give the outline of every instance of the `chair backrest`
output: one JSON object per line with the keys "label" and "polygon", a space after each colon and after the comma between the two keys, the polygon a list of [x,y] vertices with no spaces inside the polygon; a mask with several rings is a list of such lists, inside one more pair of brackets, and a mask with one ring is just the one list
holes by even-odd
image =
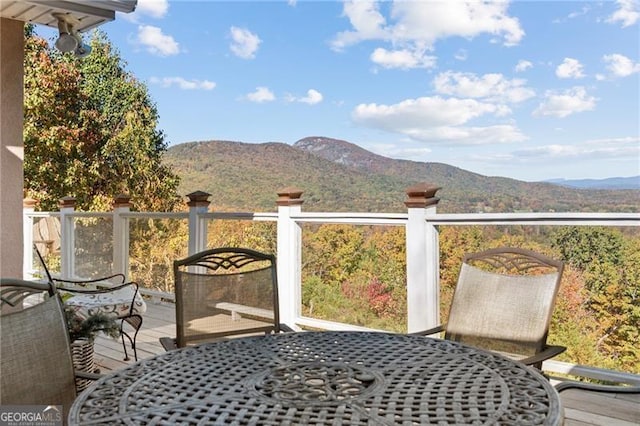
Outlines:
{"label": "chair backrest", "polygon": [[190,343],[196,343],[213,340],[226,336],[279,331],[279,317],[276,268],[275,256],[244,248],[225,247],[207,250],[174,262],[176,306],[177,347],[183,347]]}
{"label": "chair backrest", "polygon": [[534,355],[544,349],[563,269],[563,263],[529,250],[504,247],[466,255],[464,258],[445,330],[445,338],[490,350],[512,354],[516,358]]}
{"label": "chair backrest", "polygon": [[1,350],[0,363],[0,404],[31,405],[63,405],[64,419],[76,395],[75,379],[68,332],[61,300],[49,283],[38,283],[13,279],[1,279],[0,283],[1,303],[3,307],[7,305],[22,306],[20,310],[2,314],[0,332],[0,346]]}

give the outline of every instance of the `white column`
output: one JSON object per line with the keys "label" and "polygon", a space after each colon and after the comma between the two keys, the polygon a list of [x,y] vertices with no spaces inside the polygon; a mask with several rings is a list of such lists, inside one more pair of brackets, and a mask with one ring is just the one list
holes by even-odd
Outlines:
{"label": "white column", "polygon": [[408,219],[406,230],[407,296],[408,322],[407,327],[409,333],[424,330],[439,325],[439,249],[437,228],[426,221],[425,214],[436,214],[436,206],[439,200],[433,196],[440,188],[427,183],[421,183],[408,188],[406,192],[409,198],[405,203],[408,209]]}
{"label": "white column", "polygon": [[23,109],[24,102],[23,87],[24,40],[24,26],[23,22],[0,17],[0,207],[0,276],[20,278],[23,272],[23,224],[22,201],[24,196],[23,187]]}
{"label": "white column", "polygon": [[189,207],[189,230],[188,255],[190,256],[207,249],[207,228],[208,224],[207,220],[201,217],[201,214],[207,213],[210,205],[208,198],[211,194],[201,191],[197,191],[186,195],[190,200],[186,203]]}
{"label": "white column", "polygon": [[61,277],[64,279],[73,279],[75,276],[75,228],[74,218],[69,215],[74,214],[76,198],[68,196],[59,200],[61,233]]}
{"label": "white column", "polygon": [[300,213],[303,201],[301,197],[303,192],[295,188],[286,188],[278,192],[277,253],[277,265],[279,312],[280,322],[294,328],[296,319],[301,316],[301,267],[302,235],[300,226],[291,217]]}
{"label": "white column", "polygon": [[121,216],[124,213],[129,213],[131,205],[129,196],[125,194],[121,194],[115,197],[113,204],[113,258],[112,273],[122,273],[125,277],[125,281],[128,281],[129,263],[129,219]]}

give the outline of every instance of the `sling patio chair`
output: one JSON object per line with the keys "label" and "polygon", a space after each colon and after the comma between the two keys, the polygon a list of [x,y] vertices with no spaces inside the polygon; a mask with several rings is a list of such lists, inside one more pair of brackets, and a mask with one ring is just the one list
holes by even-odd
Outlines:
{"label": "sling patio chair", "polygon": [[501,353],[513,359],[540,369],[543,361],[564,352],[567,348],[560,346],[551,346],[546,343],[549,326],[563,270],[563,263],[532,251],[518,248],[502,247],[464,256],[447,323],[428,330],[411,334],[428,335],[443,332],[446,339]]}
{"label": "sling patio chair", "polygon": [[76,396],[76,378],[95,380],[101,376],[93,373],[74,372],[69,336],[61,299],[52,283],[25,281],[18,279],[2,278],[0,282],[0,348],[2,356],[0,358],[0,405],[25,405],[62,406],[61,420],[66,420],[66,416]]}
{"label": "sling patio chair", "polygon": [[[136,362],[138,359],[137,354],[136,339],[143,322],[143,315],[146,311],[146,303],[139,293],[138,283],[132,282],[125,282],[124,274],[115,274],[95,279],[79,280],[62,279],[53,277],[42,255],[34,244],[34,249],[43,268],[47,280],[53,284],[60,291],[64,301],[64,305],[74,310],[79,317],[84,318],[100,313],[116,317],[120,322],[120,329],[125,361],[130,360],[125,342],[125,337],[130,343]],[[125,324],[131,327],[132,331],[127,331]]]}
{"label": "sling patio chair", "polygon": [[164,337],[159,340],[166,350],[178,348],[191,344],[221,339],[231,336],[248,335],[263,333],[276,333],[293,330],[279,322],[277,279],[275,256],[246,248],[227,247],[206,250],[181,260],[175,260],[174,265],[176,316],[176,338]]}

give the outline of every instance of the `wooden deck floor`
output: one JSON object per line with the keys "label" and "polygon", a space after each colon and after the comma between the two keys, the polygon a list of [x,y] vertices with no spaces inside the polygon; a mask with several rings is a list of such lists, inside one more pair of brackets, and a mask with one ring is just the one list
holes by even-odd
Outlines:
{"label": "wooden deck floor", "polygon": [[[599,425],[604,426],[640,426],[640,395],[620,395],[612,396],[601,393],[586,393],[573,390],[565,390],[561,395],[565,416],[565,426]],[[160,337],[175,335],[175,310],[173,304],[155,304],[149,303],[142,328],[137,338],[138,352],[138,358],[143,359],[165,352],[159,342]],[[134,362],[132,354],[130,361],[123,361],[123,351],[121,342],[109,338],[97,337],[95,345],[95,360],[103,373],[113,370],[122,368]]]}

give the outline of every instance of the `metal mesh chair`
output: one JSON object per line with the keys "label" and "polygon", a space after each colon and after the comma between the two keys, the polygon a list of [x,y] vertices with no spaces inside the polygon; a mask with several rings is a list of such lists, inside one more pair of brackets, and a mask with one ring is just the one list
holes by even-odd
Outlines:
{"label": "metal mesh chair", "polygon": [[76,385],[75,378],[96,379],[98,375],[86,373],[74,374],[69,338],[61,300],[52,283],[42,283],[12,279],[0,279],[1,310],[0,345],[1,349],[0,366],[0,405],[63,405],[64,419],[76,395]]}
{"label": "metal mesh chair", "polygon": [[[136,339],[143,322],[142,314],[146,311],[146,304],[139,292],[138,284],[134,282],[125,282],[124,274],[115,274],[95,279],[83,280],[74,280],[54,278],[51,274],[42,255],[34,244],[34,250],[44,270],[47,280],[53,284],[61,292],[71,293],[72,297],[66,298],[64,304],[76,311],[79,316],[84,317],[98,313],[102,313],[113,316],[120,320],[120,329],[124,354],[124,360],[130,360],[124,338],[128,340],[134,354],[134,360],[138,359],[137,354]],[[132,327],[128,332],[125,328],[125,323]],[[105,287],[108,281],[109,285]]]}
{"label": "metal mesh chair", "polygon": [[564,352],[565,347],[547,345],[546,340],[563,269],[563,263],[529,250],[505,247],[465,255],[454,295],[447,323],[416,334],[427,335],[444,331],[446,339],[502,353],[518,361],[541,368],[542,361]]}
{"label": "metal mesh chair", "polygon": [[163,347],[168,350],[190,344],[220,339],[228,336],[278,332],[291,329],[279,323],[276,264],[275,256],[244,248],[217,248],[204,251],[174,262],[174,268],[176,307],[176,338],[160,338]]}

